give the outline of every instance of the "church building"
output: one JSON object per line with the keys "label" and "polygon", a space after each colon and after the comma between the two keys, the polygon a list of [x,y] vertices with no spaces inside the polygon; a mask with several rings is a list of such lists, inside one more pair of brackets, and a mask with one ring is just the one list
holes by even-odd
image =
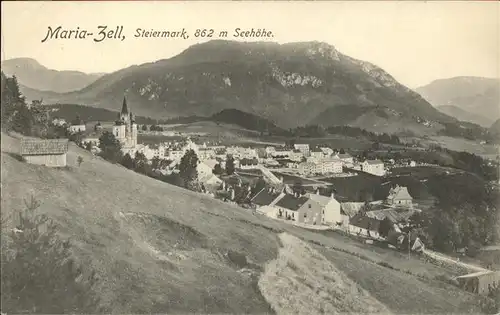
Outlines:
{"label": "church building", "polygon": [[122,150],[124,154],[128,153],[134,157],[137,146],[137,125],[135,122],[135,117],[131,111],[130,113],[127,104],[126,98],[124,97],[121,111],[118,116],[118,120],[116,120],[113,129],[113,133],[116,139],[119,140],[122,146]]}

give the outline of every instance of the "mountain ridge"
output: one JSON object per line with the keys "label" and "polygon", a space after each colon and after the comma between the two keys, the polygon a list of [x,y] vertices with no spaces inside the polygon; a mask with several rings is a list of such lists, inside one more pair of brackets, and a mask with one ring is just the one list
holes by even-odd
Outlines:
{"label": "mountain ridge", "polygon": [[21,57],[4,60],[1,63],[2,71],[9,76],[15,75],[25,89],[32,89],[34,93],[59,93],[63,93],[78,90],[88,85],[104,75],[106,73],[86,73],[74,70],[58,70],[50,69],[41,64],[33,58]]}
{"label": "mountain ridge", "polygon": [[435,106],[451,105],[459,108],[463,110],[489,118],[493,121],[500,118],[500,78],[491,78],[468,76],[459,76],[457,77],[435,80],[427,85],[415,89],[415,91],[421,94],[428,101]]}
{"label": "mountain ridge", "polygon": [[[275,121],[282,129],[315,123],[318,117],[328,114],[332,108],[343,106],[344,110],[356,110],[367,107],[384,107],[391,115],[391,121],[423,134],[434,133],[440,128],[439,122],[452,122],[456,119],[438,111],[414,91],[396,81],[392,76],[376,65],[352,58],[339,52],[334,46],[316,41],[281,44],[264,42],[240,42],[217,40],[191,46],[174,57],[140,65],[133,66],[105,75],[81,90],[55,95],[46,95],[45,102],[83,104],[110,109],[126,94],[130,103],[139,105],[135,111],[139,115],[163,118],[196,115],[208,116],[226,109],[234,108]],[[373,115],[360,120],[345,121],[345,124],[374,131],[380,130],[371,121],[388,120],[385,116]],[[388,122],[384,128],[392,132],[401,132],[401,127],[392,131]],[[328,119],[323,117],[322,124],[328,124]]]}

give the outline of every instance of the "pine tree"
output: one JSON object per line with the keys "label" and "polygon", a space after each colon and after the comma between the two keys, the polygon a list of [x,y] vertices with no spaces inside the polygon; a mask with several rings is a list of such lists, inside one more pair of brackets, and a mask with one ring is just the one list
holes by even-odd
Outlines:
{"label": "pine tree", "polygon": [[101,150],[100,155],[105,159],[114,163],[122,160],[121,144],[120,143],[111,132],[105,131],[99,139],[99,147]]}
{"label": "pine tree", "polygon": [[216,164],[212,172],[214,172],[212,173],[216,175],[220,175],[224,172],[223,171],[221,167],[220,164]]}
{"label": "pine tree", "polygon": [[231,175],[234,174],[235,168],[234,162],[234,158],[230,155],[228,155],[226,159],[226,163],[225,167],[227,175]]}
{"label": "pine tree", "polygon": [[[3,243],[1,264],[2,270],[1,276],[2,288],[2,312],[9,313],[28,313],[51,314],[78,313],[100,313],[98,297],[93,294],[93,288],[96,284],[95,273],[86,271],[72,256],[70,242],[60,239],[57,234],[57,225],[47,217],[36,212],[41,203],[32,198],[26,204],[25,210],[19,214],[19,225],[10,233],[2,236]],[[8,237],[8,241],[3,239]]]}
{"label": "pine tree", "polygon": [[136,152],[134,159],[135,171],[139,173],[145,174],[147,171],[147,160],[146,156],[142,153],[140,152]]}
{"label": "pine tree", "polygon": [[189,189],[196,190],[198,174],[197,169],[198,162],[198,158],[194,150],[188,150],[185,154],[181,159],[179,167],[179,175],[183,182],[183,186]]}

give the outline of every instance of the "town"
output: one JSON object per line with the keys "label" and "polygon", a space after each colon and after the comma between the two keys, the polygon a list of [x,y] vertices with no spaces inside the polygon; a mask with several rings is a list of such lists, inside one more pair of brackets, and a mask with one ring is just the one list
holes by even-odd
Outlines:
{"label": "town", "polygon": [[[500,280],[498,272],[461,262],[457,259],[452,259],[426,248],[425,242],[414,229],[422,209],[427,209],[429,205],[417,203],[406,186],[389,184],[387,194],[377,201],[372,198],[350,198],[336,194],[342,187],[332,184],[329,179],[346,179],[356,177],[384,178],[396,170],[440,166],[404,158],[399,160],[389,159],[385,161],[354,156],[342,149],[326,146],[312,146],[307,143],[250,146],[230,145],[214,141],[210,143],[195,143],[189,134],[184,135],[170,131],[163,131],[161,126],[137,124],[125,97],[117,119],[114,123],[98,122],[86,123],[78,117],[68,123],[63,119],[53,118],[52,124],[66,129],[71,139],[97,156],[108,148],[100,142],[109,135],[118,142],[122,154],[127,162],[119,161],[122,165],[135,170],[154,177],[242,207],[255,213],[299,227],[314,230],[332,230],[352,236],[367,244],[380,244],[392,249],[424,256],[430,261],[455,265],[474,272],[456,278],[457,285],[476,293],[487,294],[489,288],[496,286]],[[148,135],[175,135],[180,139],[154,144],[137,143],[139,136]],[[192,166],[191,177],[185,178],[188,165]],[[449,168],[445,174],[458,171]],[[149,165],[149,171],[144,170],[145,165]]]}

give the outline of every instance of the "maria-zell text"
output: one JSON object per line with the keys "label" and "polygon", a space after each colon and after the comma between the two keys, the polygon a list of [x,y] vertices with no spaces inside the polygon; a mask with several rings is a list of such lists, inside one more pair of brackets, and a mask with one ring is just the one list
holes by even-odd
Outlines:
{"label": "maria-zell text", "polygon": [[51,40],[92,40],[95,42],[100,42],[114,40],[123,41],[129,37],[137,39],[188,39],[192,37],[199,38],[274,38],[273,32],[264,28],[251,28],[247,29],[241,28],[235,28],[231,30],[220,30],[209,28],[202,28],[191,30],[185,28],[173,29],[159,29],[143,28],[139,27],[132,30],[128,30],[123,26],[114,26],[100,25],[93,29],[84,29],[79,27],[73,28],[65,28],[61,26],[48,26],[41,43]]}

